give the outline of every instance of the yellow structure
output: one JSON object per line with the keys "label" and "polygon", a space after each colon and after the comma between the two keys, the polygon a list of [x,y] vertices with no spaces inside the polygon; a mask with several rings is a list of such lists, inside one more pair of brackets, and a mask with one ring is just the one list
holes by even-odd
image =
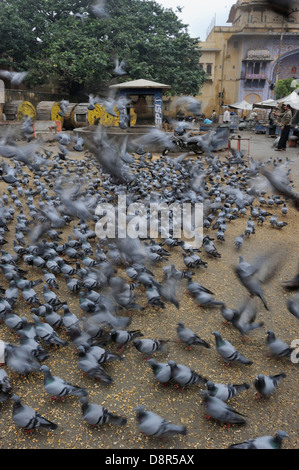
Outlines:
{"label": "yellow structure", "polygon": [[6,120],[8,120],[15,121],[13,120],[21,121],[27,117],[31,117],[34,121],[36,118],[36,110],[32,103],[31,103],[27,101],[17,100],[15,101],[10,101],[4,104],[4,106],[3,111],[6,117]]}
{"label": "yellow structure", "polygon": [[40,101],[36,107],[37,115],[37,119],[40,120],[60,121],[61,123],[61,127],[63,127],[64,121],[64,117],[59,114],[61,112],[61,108],[58,102],[52,101]]}
{"label": "yellow structure", "polygon": [[299,8],[294,6],[287,19],[270,8],[268,2],[264,0],[253,0],[249,1],[239,0],[232,7],[227,21],[232,26],[213,26],[205,41],[200,43],[202,54],[200,61],[201,67],[205,70],[207,78],[198,97],[202,102],[202,110],[208,117],[215,108],[218,115],[223,114],[223,105],[245,100],[252,104],[267,99],[274,97],[274,92],[277,81],[282,78],[299,77]]}

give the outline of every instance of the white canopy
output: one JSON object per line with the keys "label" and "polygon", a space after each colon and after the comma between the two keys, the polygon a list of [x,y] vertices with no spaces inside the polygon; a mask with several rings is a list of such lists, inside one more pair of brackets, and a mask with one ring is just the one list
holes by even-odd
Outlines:
{"label": "white canopy", "polygon": [[267,108],[265,109],[273,108],[277,107],[278,103],[277,101],[272,99],[267,99],[269,100],[265,100],[258,103],[255,103],[254,106],[256,108]]}
{"label": "white canopy", "polygon": [[289,104],[293,109],[299,110],[299,96],[296,91],[294,91],[289,95],[283,98],[278,100],[278,104],[279,103]]}
{"label": "white canopy", "polygon": [[252,110],[253,108],[252,104],[251,104],[245,100],[243,100],[243,101],[232,104],[229,105],[230,108],[232,108],[244,110]]}
{"label": "white canopy", "polygon": [[277,107],[277,105],[281,103],[285,104],[289,104],[293,109],[299,110],[299,97],[298,92],[294,91],[289,95],[287,96],[277,100],[270,99],[257,103],[254,104],[254,107],[261,108],[273,108]]}

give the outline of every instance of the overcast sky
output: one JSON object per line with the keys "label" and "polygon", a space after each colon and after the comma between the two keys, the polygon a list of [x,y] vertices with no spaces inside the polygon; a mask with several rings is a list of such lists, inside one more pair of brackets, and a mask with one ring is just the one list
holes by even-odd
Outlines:
{"label": "overcast sky", "polygon": [[[206,33],[216,14],[216,26],[229,26],[230,24],[226,22],[228,18],[231,6],[236,3],[236,0],[156,0],[163,8],[170,8],[174,10],[180,20],[189,25],[188,30],[191,37],[199,37],[201,41],[206,41]],[[176,6],[183,7],[182,13],[176,12]]]}

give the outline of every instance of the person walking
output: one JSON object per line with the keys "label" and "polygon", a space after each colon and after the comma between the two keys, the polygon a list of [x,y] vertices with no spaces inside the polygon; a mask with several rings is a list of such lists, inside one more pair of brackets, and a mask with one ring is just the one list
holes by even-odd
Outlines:
{"label": "person walking", "polygon": [[292,113],[291,108],[289,104],[284,105],[284,112],[280,114],[281,124],[281,135],[275,151],[284,151],[286,150],[286,146],[288,139],[291,126],[292,117]]}

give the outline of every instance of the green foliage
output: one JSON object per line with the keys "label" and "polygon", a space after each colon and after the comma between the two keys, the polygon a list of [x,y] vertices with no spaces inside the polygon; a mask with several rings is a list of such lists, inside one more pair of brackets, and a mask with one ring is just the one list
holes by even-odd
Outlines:
{"label": "green foliage", "polygon": [[[171,85],[171,94],[198,94],[204,78],[204,74],[199,67],[200,50],[198,46],[198,39],[193,39],[188,35],[186,27],[178,18],[172,9],[165,9],[154,1],[130,0],[110,0],[106,2],[107,17],[98,17],[94,14],[89,0],[25,0],[2,0],[0,12],[0,63],[3,67],[12,65],[12,59],[15,70],[28,70],[27,83],[31,85],[46,83],[55,80],[68,92],[80,89],[91,90],[116,82],[132,80],[141,78],[161,82]],[[114,60],[116,56],[126,61],[127,75],[117,77],[114,72]]]}
{"label": "green foliage", "polygon": [[[275,99],[279,99],[289,95],[290,94],[296,89],[290,86],[294,80],[292,76],[291,78],[279,80],[277,83],[277,85],[275,93]],[[299,85],[296,87],[297,88]]]}

